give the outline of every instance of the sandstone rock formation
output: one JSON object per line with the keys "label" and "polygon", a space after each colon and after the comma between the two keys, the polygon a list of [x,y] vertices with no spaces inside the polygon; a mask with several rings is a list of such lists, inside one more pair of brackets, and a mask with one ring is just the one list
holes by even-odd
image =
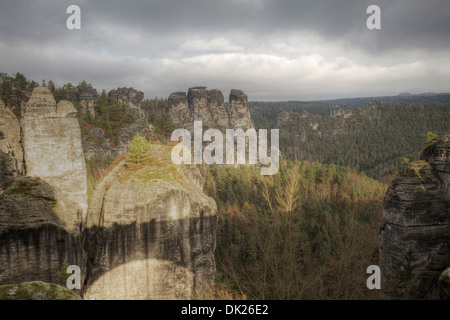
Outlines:
{"label": "sandstone rock formation", "polygon": [[223,94],[218,89],[208,90],[205,87],[193,87],[188,90],[188,94],[181,92],[172,93],[169,97],[169,112],[175,128],[184,128],[193,132],[193,121],[202,121],[203,129],[213,128],[221,130],[223,132],[227,129],[232,129],[241,128],[245,130],[254,127],[248,108],[247,96],[240,90],[231,90],[229,101],[229,107],[225,108]]}
{"label": "sandstone rock formation", "polygon": [[[22,112],[20,123],[10,111],[0,105],[0,150],[14,165],[3,182],[4,189],[0,196],[0,282],[8,286],[1,287],[0,292],[13,299],[23,298],[22,282],[36,280],[60,284],[60,275],[65,264],[81,266],[84,295],[89,299],[186,299],[195,297],[214,282],[215,264],[214,257],[217,216],[216,203],[202,192],[203,182],[198,169],[190,166],[173,167],[170,158],[170,146],[152,145],[152,153],[155,158],[155,165],[129,171],[121,164],[104,179],[95,190],[87,217],[87,184],[80,129],[76,117],[76,110],[70,102],[62,101],[57,104],[48,89],[37,86]],[[137,122],[122,131],[120,141],[124,146],[136,131],[143,130]],[[98,145],[105,141],[103,129],[95,128],[90,131],[89,141]],[[39,290],[26,299],[54,299],[52,284],[45,293]],[[109,151],[107,147],[100,154]],[[21,164],[24,170],[17,169]]]}
{"label": "sandstone rock formation", "polygon": [[144,93],[140,91],[138,91],[132,88],[119,88],[115,90],[111,90],[108,94],[109,97],[117,99],[117,100],[126,105],[127,105],[128,108],[133,109],[139,109],[141,108],[141,104],[144,98]]}
{"label": "sandstone rock formation", "polygon": [[83,266],[85,261],[81,247],[81,235],[79,227],[71,209],[76,204],[72,202],[64,194],[41,179],[32,177],[21,176],[8,183],[4,192],[0,197],[0,280],[2,284],[15,284],[27,281],[41,280],[46,282],[59,283],[58,275],[64,263]]}
{"label": "sandstone rock formation", "polygon": [[138,120],[134,123],[126,127],[119,130],[119,140],[118,145],[112,148],[112,153],[117,155],[122,154],[127,152],[129,144],[134,136],[138,133],[142,136],[146,136],[149,131],[149,128],[144,126],[142,122]]}
{"label": "sandstone rock formation", "polygon": [[23,174],[23,154],[22,147],[20,142],[21,138],[21,131],[19,121],[13,112],[9,109],[5,107],[3,101],[0,100],[0,191],[1,193],[3,183],[18,175]]}
{"label": "sandstone rock formation", "polygon": [[83,149],[85,158],[90,160],[91,159],[100,158],[105,159],[112,156],[112,149],[109,143],[105,139],[104,129],[93,127],[89,132],[88,136],[83,136]]}
{"label": "sandstone rock formation", "polygon": [[24,159],[27,175],[41,178],[66,195],[68,199],[75,203],[73,216],[80,224],[87,211],[87,193],[86,170],[81,142],[81,134],[78,122],[76,118],[76,110],[69,101],[60,101],[57,106],[52,95],[48,89],[43,87],[36,87],[22,114],[21,122],[22,134],[22,144],[24,152]]}
{"label": "sandstone rock formation", "polygon": [[87,113],[85,112],[90,112],[91,116],[95,118],[95,111],[94,109],[96,101],[98,97],[98,93],[96,89],[95,89],[90,86],[85,86],[87,87],[78,87],[76,93],[78,102],[79,102],[82,109],[82,112]]}
{"label": "sandstone rock formation", "polygon": [[380,249],[382,268],[382,289],[388,295],[393,297],[404,294],[405,287],[412,287],[413,297],[420,298],[424,297],[435,288],[436,283],[444,269],[450,266],[450,195],[449,191],[450,179],[450,136],[444,136],[432,148],[426,159],[410,163],[406,170],[400,173],[393,182],[385,196],[382,225],[380,231]]}
{"label": "sandstone rock formation", "polygon": [[108,96],[126,105],[127,108],[133,110],[135,115],[135,119],[134,123],[124,128],[120,129],[119,136],[119,140],[118,144],[112,149],[112,153],[117,155],[122,154],[127,152],[128,146],[133,137],[138,133],[142,136],[146,136],[150,133],[150,129],[145,123],[145,113],[141,108],[142,102],[144,98],[144,93],[140,91],[136,90],[132,88],[119,88],[115,90],[111,90],[108,94]]}
{"label": "sandstone rock formation", "polygon": [[229,111],[228,109],[229,116],[229,120],[230,128],[234,129],[239,128],[245,129],[254,127],[253,123],[251,119],[250,114],[248,110],[248,100],[247,95],[242,92],[244,91],[233,89],[230,94],[229,99]]}
{"label": "sandstone rock formation", "polygon": [[98,185],[91,200],[85,232],[85,248],[88,253],[88,277],[83,290],[85,299],[189,299],[200,293],[201,289],[214,282],[215,264],[214,257],[217,216],[217,208],[214,200],[203,193],[201,177],[197,169],[193,167],[172,167],[170,160],[170,148],[160,145],[152,145],[152,153],[163,165],[145,167],[135,171],[130,171],[121,163]]}

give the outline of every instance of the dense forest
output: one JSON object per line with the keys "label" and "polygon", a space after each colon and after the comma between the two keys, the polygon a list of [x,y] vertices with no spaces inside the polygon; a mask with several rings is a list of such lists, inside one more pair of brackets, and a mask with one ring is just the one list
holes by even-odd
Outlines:
{"label": "dense forest", "polygon": [[205,191],[216,200],[219,210],[219,222],[216,255],[217,270],[216,279],[217,298],[252,299],[378,299],[377,293],[367,289],[365,282],[367,278],[365,273],[367,266],[378,263],[378,232],[382,214],[382,202],[387,186],[345,167],[300,161],[283,161],[276,176],[261,176],[259,170],[253,167],[212,167],[206,174]]}
{"label": "dense forest", "polygon": [[364,106],[356,107],[334,107],[337,113],[331,114],[332,106],[324,104],[304,103],[250,103],[250,111],[256,127],[265,128],[278,128],[280,132],[280,148],[285,158],[290,159],[300,159],[347,166],[374,178],[395,174],[398,170],[403,168],[406,159],[417,160],[422,149],[427,132],[433,132],[440,136],[449,130],[448,124],[450,119],[450,104],[438,102],[423,102],[417,103],[372,101]]}

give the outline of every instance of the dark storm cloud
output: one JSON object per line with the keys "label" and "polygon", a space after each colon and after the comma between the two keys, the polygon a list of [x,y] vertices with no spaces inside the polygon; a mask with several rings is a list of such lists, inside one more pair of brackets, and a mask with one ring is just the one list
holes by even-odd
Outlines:
{"label": "dark storm cloud", "polygon": [[[83,29],[93,32],[103,25],[116,25],[144,33],[173,37],[197,33],[212,35],[216,34],[234,32],[248,33],[257,38],[262,38],[281,32],[312,31],[330,41],[346,41],[351,45],[370,50],[374,48],[385,49],[408,47],[417,47],[448,48],[450,44],[450,6],[448,0],[326,0],[304,1],[295,0],[285,1],[250,0],[234,1],[191,1],[181,0],[147,1],[143,0],[125,1],[96,0],[92,1],[60,1],[43,0],[39,1],[2,1],[0,22],[1,38],[13,41],[25,40],[42,42],[59,41],[68,35],[64,28],[66,16],[65,9],[70,4],[78,4],[83,10]],[[365,11],[369,4],[378,4],[382,11],[382,30],[369,36],[364,24],[368,16]]]}
{"label": "dark storm cloud", "polygon": [[[152,95],[167,95],[171,90],[184,89],[189,85],[203,84],[225,90],[238,86],[255,94],[254,98],[283,98],[357,95],[406,90],[442,90],[450,75],[450,6],[447,0],[355,0],[275,1],[261,0],[195,1],[177,0],[156,1],[66,0],[13,1],[1,0],[0,5],[0,71],[12,73],[19,71],[36,80],[43,78],[74,82],[84,79],[98,87],[108,89],[118,85],[135,86]],[[66,30],[66,7],[72,4],[80,5],[82,13],[82,30]],[[366,28],[366,8],[373,3],[381,7],[381,30],[371,31]]]}
{"label": "dark storm cloud", "polygon": [[[329,0],[301,1],[297,0],[273,1],[258,0],[250,1],[173,1],[128,1],[114,2],[103,0],[90,3],[92,13],[102,21],[107,20],[116,24],[138,28],[144,32],[170,35],[196,33],[211,34],[235,32],[248,33],[257,38],[262,38],[283,32],[312,31],[330,41],[345,41],[354,46],[369,50],[377,48],[387,50],[405,47],[430,48],[448,48],[450,44],[450,6],[448,0]],[[380,5],[382,12],[382,31],[368,35],[365,23],[367,18],[366,9],[371,4]]]}

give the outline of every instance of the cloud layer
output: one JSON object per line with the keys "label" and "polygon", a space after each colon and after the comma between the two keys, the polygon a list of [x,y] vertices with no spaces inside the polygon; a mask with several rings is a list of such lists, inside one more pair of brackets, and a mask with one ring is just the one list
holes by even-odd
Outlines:
{"label": "cloud layer", "polygon": [[[163,96],[198,85],[221,89],[226,95],[232,87],[244,90],[251,100],[304,100],[359,96],[396,94],[407,91],[412,93],[449,91],[450,75],[450,7],[447,0],[388,0],[366,1],[355,0],[277,1],[273,0],[187,1],[183,0],[149,1],[66,0],[14,1],[5,0],[0,3],[0,72],[21,72],[33,80],[51,79],[58,85],[85,80],[98,89],[110,89],[120,86],[131,86],[145,92],[146,97]],[[71,3],[81,7],[81,30],[67,30],[66,25],[66,9]],[[381,30],[368,30],[366,7],[375,3],[381,7]]]}

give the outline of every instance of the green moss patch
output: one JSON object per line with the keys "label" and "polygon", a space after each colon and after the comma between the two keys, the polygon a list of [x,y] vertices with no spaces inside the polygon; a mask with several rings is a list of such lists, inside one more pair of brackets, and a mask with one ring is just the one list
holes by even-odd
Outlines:
{"label": "green moss patch", "polygon": [[0,286],[0,299],[3,300],[68,300],[74,297],[75,292],[69,289],[59,285],[50,283],[46,283],[41,281],[35,281],[31,282],[27,282],[21,283],[17,285],[6,285]]}

